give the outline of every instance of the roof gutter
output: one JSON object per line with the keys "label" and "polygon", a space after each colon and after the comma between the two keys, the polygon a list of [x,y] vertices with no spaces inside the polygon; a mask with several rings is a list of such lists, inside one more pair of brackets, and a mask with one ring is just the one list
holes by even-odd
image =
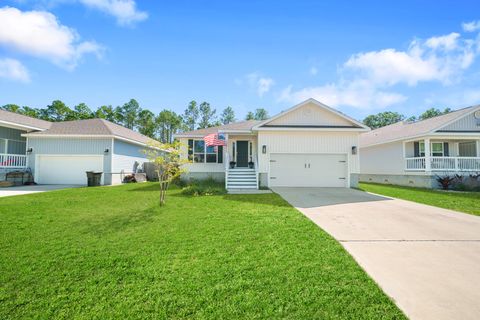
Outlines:
{"label": "roof gutter", "polygon": [[15,127],[19,127],[31,130],[43,131],[47,130],[47,129],[30,126],[16,123],[2,120],[0,120],[0,124],[10,125],[11,126]]}

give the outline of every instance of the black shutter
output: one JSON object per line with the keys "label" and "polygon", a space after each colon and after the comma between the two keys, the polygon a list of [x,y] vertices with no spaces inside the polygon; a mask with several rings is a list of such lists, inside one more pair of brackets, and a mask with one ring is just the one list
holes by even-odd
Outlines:
{"label": "black shutter", "polygon": [[444,156],[447,157],[449,156],[449,146],[448,142],[444,142]]}
{"label": "black shutter", "polygon": [[417,141],[415,142],[414,143],[414,157],[420,157],[420,153],[419,142]]}
{"label": "black shutter", "polygon": [[218,163],[223,163],[223,146],[219,146],[217,147],[218,149],[218,156],[217,154]]}
{"label": "black shutter", "polygon": [[189,139],[188,142],[188,160],[191,161],[193,160],[193,139]]}

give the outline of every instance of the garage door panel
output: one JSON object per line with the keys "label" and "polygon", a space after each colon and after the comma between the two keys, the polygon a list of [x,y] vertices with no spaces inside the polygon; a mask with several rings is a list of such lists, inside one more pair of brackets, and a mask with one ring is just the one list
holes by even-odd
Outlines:
{"label": "garage door panel", "polygon": [[270,154],[270,186],[277,186],[306,187],[346,187],[347,179],[347,159],[346,155],[330,154]]}
{"label": "garage door panel", "polygon": [[64,184],[85,185],[87,184],[86,171],[103,171],[103,156],[64,156],[42,155],[38,155],[37,162],[36,182],[40,184]]}

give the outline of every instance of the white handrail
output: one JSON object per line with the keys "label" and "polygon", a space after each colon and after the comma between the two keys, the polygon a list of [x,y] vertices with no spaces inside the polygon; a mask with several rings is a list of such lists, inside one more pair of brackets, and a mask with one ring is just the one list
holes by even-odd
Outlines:
{"label": "white handrail", "polygon": [[227,189],[228,185],[228,179],[229,163],[229,155],[228,150],[226,150],[225,155],[225,160],[224,158],[225,166],[225,189]]}
{"label": "white handrail", "polygon": [[0,154],[0,168],[25,168],[26,166],[27,160],[27,156],[26,155],[6,154]]}
{"label": "white handrail", "polygon": [[[430,163],[430,167],[432,171],[480,171],[480,157],[438,157],[434,156],[429,158]],[[405,162],[405,170],[410,171],[425,171],[426,167],[426,161],[429,161],[424,157],[413,157],[408,158],[404,158]]]}

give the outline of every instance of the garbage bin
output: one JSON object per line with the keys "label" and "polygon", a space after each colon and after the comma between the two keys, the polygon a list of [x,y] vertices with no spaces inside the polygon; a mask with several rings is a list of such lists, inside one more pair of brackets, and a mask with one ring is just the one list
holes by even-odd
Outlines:
{"label": "garbage bin", "polygon": [[101,184],[101,179],[103,172],[86,171],[87,177],[87,185],[90,186],[100,186]]}

